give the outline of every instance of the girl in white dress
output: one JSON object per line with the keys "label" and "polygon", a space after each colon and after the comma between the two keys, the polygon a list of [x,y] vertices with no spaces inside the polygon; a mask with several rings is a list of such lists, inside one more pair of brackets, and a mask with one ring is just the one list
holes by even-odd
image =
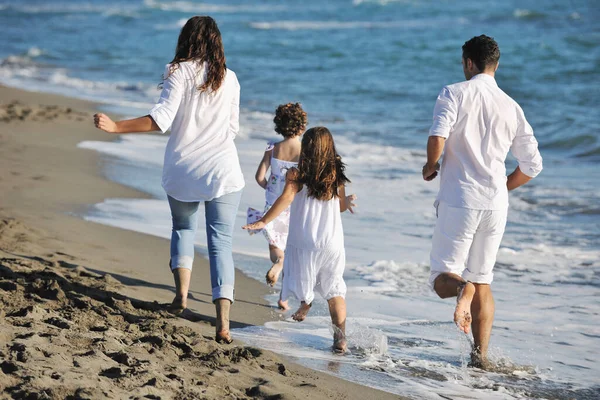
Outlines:
{"label": "girl in white dress", "polygon": [[344,173],[345,165],[336,151],[332,136],[326,127],[316,127],[307,130],[302,139],[302,145],[298,168],[290,169],[287,174],[286,184],[282,194],[264,216],[259,221],[242,227],[246,229],[262,229],[290,206],[290,223],[283,270],[284,275],[282,297],[285,301],[291,294],[301,301],[301,305],[291,317],[298,322],[303,321],[310,310],[315,291],[327,300],[334,329],[334,351],[342,353],[346,351],[345,327],[346,315],[346,306],[345,301],[346,287],[343,277],[345,265],[345,255],[343,231],[340,213],[348,209],[352,212],[354,195],[345,197],[345,184],[350,182]]}
{"label": "girl in white dress", "polygon": [[[292,168],[297,167],[301,145],[299,139],[307,124],[307,115],[299,103],[289,103],[278,106],[274,119],[275,131],[285,138],[281,141],[276,143],[270,142],[258,167],[255,177],[258,184],[265,189],[266,204],[263,213],[253,208],[248,208],[247,223],[253,223],[260,219],[273,205],[284,189],[287,171]],[[278,280],[283,268],[284,256],[288,235],[290,212],[288,207],[272,221],[265,226],[262,230],[269,244],[269,249],[272,266],[266,274],[266,283],[273,287]],[[278,305],[283,311],[288,309],[287,302],[279,298]],[[270,176],[266,180],[267,172],[270,168]],[[250,235],[260,231],[249,231]]]}

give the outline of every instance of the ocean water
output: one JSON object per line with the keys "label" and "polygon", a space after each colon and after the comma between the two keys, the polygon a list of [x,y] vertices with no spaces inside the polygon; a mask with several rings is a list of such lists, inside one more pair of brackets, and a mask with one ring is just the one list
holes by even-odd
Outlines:
{"label": "ocean water", "polygon": [[[33,90],[52,92],[98,101],[108,111],[134,116],[145,113],[156,99],[164,64],[171,60],[179,29],[192,14],[209,14],[217,20],[222,31],[229,67],[236,72],[242,86],[241,134],[236,143],[247,182],[237,223],[243,225],[246,207],[262,208],[265,195],[252,178],[267,141],[277,138],[272,129],[272,113],[279,103],[299,100],[309,114],[309,125],[327,125],[333,133],[352,180],[349,191],[358,195],[357,214],[343,216],[348,263],[345,276],[348,286],[348,329],[351,354],[341,357],[330,354],[331,336],[325,302],[317,301],[308,319],[300,324],[274,312],[273,322],[235,332],[244,341],[285,354],[310,367],[360,383],[418,399],[494,399],[529,398],[552,399],[600,399],[600,179],[597,175],[600,159],[600,24],[600,7],[596,0],[517,0],[468,2],[413,0],[254,1],[82,1],[70,0],[20,1],[0,0],[0,83]],[[490,354],[500,367],[492,373],[466,368],[470,342],[451,323],[453,302],[439,299],[427,290],[428,256],[435,217],[433,202],[439,184],[421,181],[420,170],[435,97],[443,85],[463,80],[459,49],[465,40],[482,32],[497,38],[502,54],[497,79],[499,86],[521,104],[538,138],[546,167],[538,178],[511,194],[508,226],[498,258],[494,286],[497,309]],[[166,136],[133,134],[108,142],[82,142],[79,147],[97,150],[106,157],[106,176],[151,194],[151,199],[105,199],[83,218],[169,238],[169,211],[159,182]],[[235,237],[237,267],[261,281],[268,267],[266,240],[239,230]],[[196,242],[202,252],[205,240],[201,229]],[[268,298],[274,303],[278,295],[274,289]],[[511,171],[516,164],[510,158],[506,164]]]}

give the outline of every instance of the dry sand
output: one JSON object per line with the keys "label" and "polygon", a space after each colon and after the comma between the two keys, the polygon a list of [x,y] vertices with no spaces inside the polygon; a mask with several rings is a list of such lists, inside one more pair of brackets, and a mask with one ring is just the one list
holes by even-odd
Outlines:
{"label": "dry sand", "polygon": [[[72,99],[0,87],[0,398],[29,399],[249,399],[390,399],[398,397],[304,368],[272,353],[245,346],[237,341],[232,345],[219,345],[214,342],[214,308],[210,300],[208,265],[200,256],[196,258],[191,288],[190,310],[184,318],[177,318],[163,311],[173,296],[172,279],[167,266],[169,241],[150,236],[86,222],[80,217],[90,205],[111,197],[148,197],[139,192],[108,181],[101,176],[102,160],[95,152],[77,149],[76,144],[84,140],[110,140],[114,138],[93,128],[91,120],[96,105]],[[279,316],[265,301],[266,286],[238,272],[236,276],[236,300],[231,313],[232,327],[260,324]]]}

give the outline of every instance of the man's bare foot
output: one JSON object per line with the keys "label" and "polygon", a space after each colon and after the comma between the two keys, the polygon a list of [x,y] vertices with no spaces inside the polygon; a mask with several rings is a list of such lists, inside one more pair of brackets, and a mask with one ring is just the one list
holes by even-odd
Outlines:
{"label": "man's bare foot", "polygon": [[340,338],[342,339],[334,339],[332,348],[334,353],[339,354],[345,354],[347,351],[347,342],[345,338]]}
{"label": "man's bare foot", "polygon": [[302,322],[306,317],[311,308],[311,304],[306,304],[305,302],[301,302],[301,304],[297,311],[292,315],[292,319],[293,319],[298,322]]}
{"label": "man's bare foot", "polygon": [[284,301],[280,299],[278,301],[278,308],[282,311],[286,311],[290,309],[287,299],[286,301]]}
{"label": "man's bare foot", "polygon": [[168,307],[167,310],[170,312],[174,314],[181,314],[187,307],[187,299],[183,299],[177,296],[176,296],[172,302]]}
{"label": "man's bare foot", "polygon": [[471,353],[471,360],[468,364],[468,367],[475,368],[477,368],[485,370],[490,370],[492,369],[492,365],[488,359],[487,360],[487,356],[482,356],[478,351],[474,349]]}
{"label": "man's bare foot", "polygon": [[472,319],[471,312],[471,305],[475,291],[475,286],[471,282],[467,282],[459,288],[457,296],[457,303],[454,315],[454,321],[460,330],[466,334],[470,333]]}
{"label": "man's bare foot", "polygon": [[269,270],[266,275],[266,281],[268,285],[272,287],[276,284],[283,269],[283,257],[279,257]]}

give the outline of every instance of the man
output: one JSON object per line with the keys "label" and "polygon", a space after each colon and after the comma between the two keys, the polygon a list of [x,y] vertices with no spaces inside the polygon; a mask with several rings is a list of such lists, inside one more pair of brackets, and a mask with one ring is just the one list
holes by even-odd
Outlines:
{"label": "man", "polygon": [[[468,334],[472,324],[474,347],[471,356],[471,365],[482,368],[487,366],[487,351],[492,328],[495,307],[491,287],[494,266],[506,223],[508,204],[508,192],[526,183],[542,171],[542,159],[538,150],[537,142],[520,106],[499,88],[494,77],[499,64],[500,50],[493,38],[481,35],[466,42],[462,48],[462,63],[466,81],[444,87],[437,98],[427,146],[427,161],[422,171],[424,180],[431,181],[437,176],[438,162],[443,152],[440,189],[436,200],[437,220],[432,241],[430,286],[441,298],[458,297],[453,319],[461,331]],[[509,150],[519,162],[517,167],[507,178],[505,160]]]}

